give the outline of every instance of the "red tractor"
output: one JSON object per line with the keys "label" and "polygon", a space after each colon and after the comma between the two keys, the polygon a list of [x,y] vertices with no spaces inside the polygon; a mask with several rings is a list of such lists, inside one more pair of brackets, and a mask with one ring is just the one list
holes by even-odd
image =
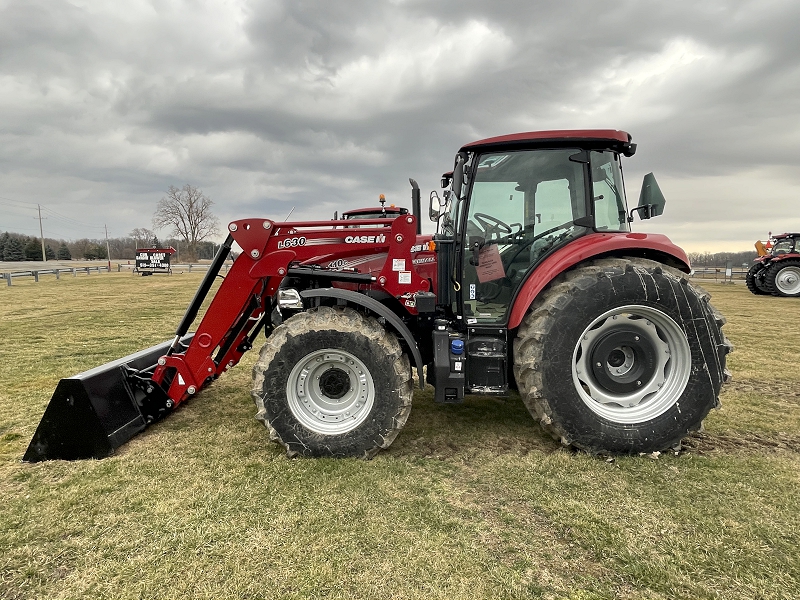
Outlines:
{"label": "red tractor", "polygon": [[[662,214],[665,201],[652,174],[646,176],[637,208],[627,211],[620,159],[636,152],[629,134],[614,130],[524,132],[472,142],[457,151],[453,170],[443,177],[443,196],[432,193],[428,216],[437,223],[436,235],[421,235],[419,188],[412,179],[412,211],[384,207],[351,211],[334,221],[276,222],[258,217],[230,222],[229,233],[179,326],[173,340],[60,382],[24,458],[29,461],[102,457],[179,406],[236,364],[262,332],[267,336],[253,370],[252,398],[271,439],[283,445],[289,456],[369,457],[390,445],[407,421],[412,406],[413,370],[435,388],[436,403],[460,403],[469,394],[505,396],[516,389],[531,413],[558,441],[592,453],[630,454],[676,448],[717,404],[731,345],[721,331],[724,319],[709,303],[709,295],[689,282],[687,255],[664,236],[630,232],[634,213],[645,219]],[[234,243],[241,250],[193,334],[188,331]]]}
{"label": "red tractor", "polygon": [[759,255],[756,259],[746,275],[746,285],[753,294],[760,295],[769,295],[789,297],[800,297],[800,233],[786,233],[771,237],[769,249],[759,242],[755,245]]}

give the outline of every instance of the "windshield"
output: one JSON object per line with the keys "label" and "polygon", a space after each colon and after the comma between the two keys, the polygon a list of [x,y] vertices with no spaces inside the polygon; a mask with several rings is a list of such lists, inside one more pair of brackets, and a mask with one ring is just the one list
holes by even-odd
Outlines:
{"label": "windshield", "polygon": [[630,227],[627,218],[626,202],[620,162],[618,154],[610,151],[593,151],[590,155],[592,178],[595,225],[595,229],[599,231],[629,231]]}
{"label": "windshield", "polygon": [[772,254],[783,254],[792,252],[794,247],[794,240],[791,238],[785,238],[777,241],[774,245],[772,249]]}

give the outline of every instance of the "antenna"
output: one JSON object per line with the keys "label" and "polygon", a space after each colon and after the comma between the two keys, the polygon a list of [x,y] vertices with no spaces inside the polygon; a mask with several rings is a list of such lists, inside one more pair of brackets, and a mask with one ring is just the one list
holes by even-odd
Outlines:
{"label": "antenna", "polygon": [[284,222],[286,222],[287,221],[289,217],[292,213],[294,211],[295,207],[293,206],[289,213],[288,212],[286,219],[285,217]]}

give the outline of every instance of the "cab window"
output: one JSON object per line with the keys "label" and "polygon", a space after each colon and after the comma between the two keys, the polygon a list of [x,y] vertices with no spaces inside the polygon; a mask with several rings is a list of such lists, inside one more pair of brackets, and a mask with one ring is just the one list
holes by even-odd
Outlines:
{"label": "cab window", "polygon": [[627,219],[626,202],[619,157],[617,153],[608,151],[593,151],[590,156],[594,210],[595,229],[599,231],[629,231],[630,227]]}

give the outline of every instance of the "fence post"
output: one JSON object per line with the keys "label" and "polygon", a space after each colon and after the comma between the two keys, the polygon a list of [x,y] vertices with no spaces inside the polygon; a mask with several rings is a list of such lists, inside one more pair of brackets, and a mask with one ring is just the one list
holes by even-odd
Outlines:
{"label": "fence post", "polygon": [[73,277],[77,277],[77,275],[76,268],[73,267],[72,269]]}
{"label": "fence post", "polygon": [[55,270],[56,278],[58,281],[60,278],[60,271],[57,267]]}
{"label": "fence post", "polygon": [[7,278],[7,283],[8,287],[11,287],[12,283],[12,279],[10,271],[9,273],[3,274],[5,275],[3,276]]}
{"label": "fence post", "polygon": [[37,271],[33,271],[34,278],[35,282],[39,283],[39,272]]}

